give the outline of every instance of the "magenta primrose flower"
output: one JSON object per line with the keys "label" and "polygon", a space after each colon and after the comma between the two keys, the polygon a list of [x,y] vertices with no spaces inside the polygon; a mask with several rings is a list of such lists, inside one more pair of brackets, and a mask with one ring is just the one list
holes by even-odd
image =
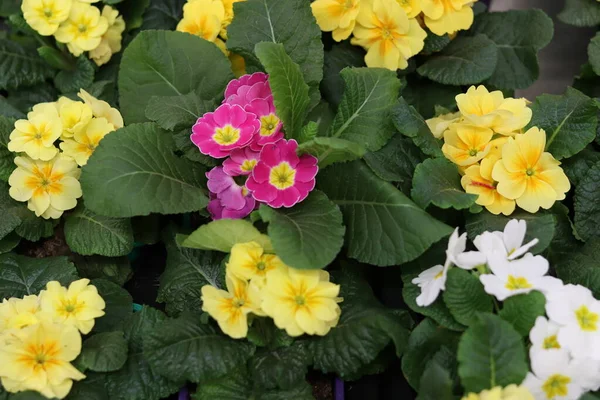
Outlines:
{"label": "magenta primrose flower", "polygon": [[246,201],[245,205],[242,209],[238,210],[230,209],[224,206],[221,200],[218,199],[214,193],[210,193],[210,200],[207,206],[207,210],[208,210],[213,220],[224,219],[241,219],[247,216],[255,209],[256,203],[253,197],[249,194],[245,197]]}
{"label": "magenta primrose flower", "polygon": [[266,145],[261,149],[259,160],[246,182],[246,187],[251,191],[253,196],[257,201],[264,202],[274,208],[284,207],[288,208],[304,200],[315,187],[315,178],[318,171],[317,158],[311,155],[305,154],[299,157],[296,153],[298,145],[296,141],[282,139],[275,143]]}
{"label": "magenta primrose flower", "polygon": [[245,75],[237,79],[230,81],[225,91],[225,96],[224,103],[231,104],[236,104],[244,107],[250,103],[253,99],[264,99],[272,95],[268,80],[268,75],[262,72],[258,72],[250,75]]}
{"label": "magenta primrose flower", "polygon": [[194,144],[199,147],[201,153],[216,158],[223,158],[228,156],[232,150],[248,145],[259,131],[261,126],[260,122],[254,114],[247,112],[239,105],[223,104],[213,112],[205,113],[196,123],[192,128],[192,132],[191,139]]}
{"label": "magenta primrose flower", "polygon": [[245,110],[256,115],[261,123],[261,127],[258,134],[251,143],[250,146],[253,150],[258,151],[266,144],[273,143],[283,138],[282,125],[281,120],[277,117],[274,103],[273,102],[273,96],[270,96],[265,99],[253,99],[245,108]]}
{"label": "magenta primrose flower", "polygon": [[228,175],[221,166],[217,166],[206,173],[208,180],[207,186],[210,192],[211,201],[209,203],[208,209],[214,219],[227,218],[233,218],[238,219],[247,216],[254,208],[256,203],[254,199],[246,188],[237,184],[232,176]]}
{"label": "magenta primrose flower", "polygon": [[223,162],[223,168],[226,173],[231,176],[249,175],[258,161],[260,152],[258,151],[253,151],[249,146],[242,149],[236,149],[231,152],[230,157]]}

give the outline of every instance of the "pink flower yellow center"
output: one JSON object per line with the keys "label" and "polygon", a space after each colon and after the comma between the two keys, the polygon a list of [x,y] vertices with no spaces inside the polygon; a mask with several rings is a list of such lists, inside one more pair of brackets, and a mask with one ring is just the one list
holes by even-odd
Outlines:
{"label": "pink flower yellow center", "polygon": [[280,120],[275,114],[270,114],[265,116],[260,117],[261,126],[260,133],[261,136],[270,136],[274,134],[277,127],[280,121]]}
{"label": "pink flower yellow center", "polygon": [[506,289],[511,290],[527,289],[532,288],[532,286],[525,277],[516,277],[512,275],[509,275],[508,278],[506,285],[505,284]]}
{"label": "pink flower yellow center", "polygon": [[581,330],[590,332],[597,331],[598,327],[599,315],[591,311],[584,305],[575,311],[575,315],[578,322],[580,326]]}
{"label": "pink flower yellow center", "polygon": [[235,128],[228,124],[223,127],[217,128],[216,127],[215,132],[212,137],[213,140],[220,145],[225,145],[223,146],[235,144],[240,138],[240,130]]}
{"label": "pink flower yellow center", "polygon": [[274,186],[280,190],[284,190],[294,185],[295,181],[296,170],[291,167],[289,163],[284,161],[272,168],[270,173],[269,180],[270,184]]}
{"label": "pink flower yellow center", "polygon": [[240,167],[241,170],[245,172],[251,172],[254,168],[257,163],[257,160],[253,159],[246,159],[248,160],[244,160]]}
{"label": "pink flower yellow center", "polygon": [[554,374],[547,379],[542,386],[542,388],[546,395],[549,400],[558,396],[568,396],[568,389],[567,385],[571,382],[571,378],[563,375],[558,374]]}

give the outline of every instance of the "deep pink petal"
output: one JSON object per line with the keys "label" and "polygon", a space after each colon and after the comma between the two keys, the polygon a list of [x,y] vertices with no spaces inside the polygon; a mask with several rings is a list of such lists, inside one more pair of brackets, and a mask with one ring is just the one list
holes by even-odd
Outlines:
{"label": "deep pink petal", "polygon": [[247,184],[252,180],[248,178],[246,185],[252,192],[252,196],[258,201],[264,202],[268,203],[277,197],[279,191],[273,186],[267,183],[257,184],[254,180],[252,185]]}
{"label": "deep pink petal", "polygon": [[262,183],[268,182],[270,176],[271,168],[264,163],[260,162],[253,168],[252,173],[252,175],[255,181]]}
{"label": "deep pink petal", "polygon": [[260,161],[271,167],[278,165],[282,160],[280,148],[278,147],[277,142],[272,144],[265,145],[262,149],[260,153]]}
{"label": "deep pink petal", "polygon": [[[241,164],[234,161],[233,160],[231,156],[232,152],[230,155],[230,157],[225,160],[222,165],[224,170],[228,175],[233,176],[237,176],[242,175],[245,173],[240,169]],[[241,149],[237,149],[233,151],[240,150]]]}
{"label": "deep pink petal", "polygon": [[218,193],[218,197],[221,202],[226,208],[236,210],[240,210],[245,206],[246,202],[245,197],[242,193],[242,189],[238,184],[234,184],[222,192]]}
{"label": "deep pink petal", "polygon": [[249,103],[255,99],[264,99],[272,95],[271,89],[267,82],[259,82],[251,86],[244,95],[247,102]]}
{"label": "deep pink petal", "polygon": [[250,102],[245,108],[245,110],[254,114],[259,118],[263,116],[269,115],[271,112],[269,103],[266,99],[262,99],[258,98],[260,99],[255,99]]}
{"label": "deep pink petal", "polygon": [[262,149],[264,145],[275,143],[283,138],[283,132],[280,130],[282,125],[280,122],[274,133],[268,136],[261,136],[260,134],[256,135],[255,141],[252,142],[250,146],[253,150]]}
{"label": "deep pink petal", "polygon": [[284,200],[283,194],[282,191],[276,190],[275,195],[275,197],[271,199],[272,200],[266,202],[268,205],[274,208],[279,208],[283,206]]}
{"label": "deep pink petal", "polygon": [[261,72],[257,72],[253,74],[248,74],[241,77],[233,80],[229,82],[225,91],[225,99],[237,93],[239,88],[242,86],[251,86],[259,82],[266,82],[268,78],[267,74]]}
{"label": "deep pink petal", "polygon": [[[241,106],[237,105],[231,105],[229,112],[229,122],[232,126],[237,128],[245,124],[249,117],[249,113],[244,110]],[[254,118],[256,117],[253,115],[251,116]]]}
{"label": "deep pink petal", "polygon": [[[295,180],[302,182],[308,182],[312,180],[316,177],[319,169],[317,165],[311,165],[313,161],[308,158],[314,158],[313,156],[307,155],[303,155],[299,163],[296,167],[296,173]],[[304,156],[309,156],[307,158]]]}
{"label": "deep pink petal", "polygon": [[291,187],[280,192],[283,200],[283,207],[289,208],[298,203],[301,197],[301,194],[299,190],[295,187]]}
{"label": "deep pink petal", "polygon": [[314,188],[316,183],[315,179],[311,181],[307,182],[301,182],[297,181],[294,186],[299,192],[301,196],[301,197],[299,201],[303,201]]}

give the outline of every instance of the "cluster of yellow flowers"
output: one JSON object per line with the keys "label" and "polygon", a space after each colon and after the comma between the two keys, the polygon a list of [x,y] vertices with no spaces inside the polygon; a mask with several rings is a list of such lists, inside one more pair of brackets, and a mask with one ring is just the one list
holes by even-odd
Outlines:
{"label": "cluster of yellow flowers", "polygon": [[311,5],[314,15],[322,31],[332,31],[334,40],[341,41],[353,35],[350,43],[363,47],[367,52],[365,60],[368,67],[383,67],[393,70],[406,68],[408,59],[418,54],[424,48],[424,41],[427,35],[422,26],[425,26],[436,35],[453,34],[460,30],[466,30],[472,25],[474,16],[472,6],[477,0],[316,0]]}
{"label": "cluster of yellow flowers", "polygon": [[285,329],[289,336],[299,336],[305,333],[311,335],[326,335],[332,327],[337,325],[341,312],[338,303],[343,300],[338,297],[340,286],[329,282],[329,274],[322,270],[299,270],[285,265],[277,255],[265,253],[264,248],[255,242],[237,244],[232,248],[229,260],[226,266],[226,278],[227,292],[209,285],[202,287],[203,310],[211,315],[218,323],[222,331],[233,338],[245,338],[248,331],[248,314],[271,317],[278,328]]}
{"label": "cluster of yellow flowers", "polygon": [[[78,166],[84,166],[100,141],[109,133],[124,126],[121,114],[107,103],[97,99],[82,89],[78,95],[84,102],[70,100],[62,96],[57,102],[37,104],[28,114],[26,119],[16,121],[7,147],[10,151],[21,154],[15,158],[16,168],[9,178],[10,196],[17,201],[28,202],[28,208],[38,216],[48,219],[58,219],[65,211],[76,207],[78,197],[82,196],[81,187],[78,180],[80,173]],[[60,150],[55,144],[60,139]]]}
{"label": "cluster of yellow flowers", "polygon": [[471,393],[461,399],[463,400],[534,400],[533,396],[527,388],[523,386],[518,386],[513,384],[503,388],[499,386],[489,390],[485,390],[478,394]]}
{"label": "cluster of yellow flowers", "polygon": [[234,15],[233,8],[233,4],[244,0],[188,0],[183,9],[183,18],[176,27],[177,31],[186,32],[200,37],[208,41],[215,43],[231,61],[234,74],[239,77],[245,74],[245,63],[242,57],[227,50],[225,41],[227,40],[227,27],[232,22]]}
{"label": "cluster of yellow flowers", "polygon": [[85,379],[85,375],[76,369],[71,363],[81,352],[82,339],[80,335],[90,333],[95,323],[95,319],[104,315],[105,302],[99,294],[95,286],[89,285],[89,279],[82,279],[71,283],[67,289],[55,281],[49,282],[39,295],[31,295],[20,298],[4,299],[0,306],[0,379],[5,390],[12,393],[31,390],[39,392],[46,397],[62,399],[67,396],[75,380]]}
{"label": "cluster of yellow flowers", "polygon": [[489,92],[484,86],[472,87],[466,93],[457,95],[456,100],[459,112],[446,114],[427,120],[427,124],[436,138],[443,138],[444,144],[442,150],[446,157],[457,165],[463,175],[461,183],[466,192],[478,195],[476,203],[487,208],[491,213],[509,215],[515,210],[515,204],[528,212],[535,213],[541,208],[548,209],[558,200],[563,200],[570,187],[569,181],[557,160],[550,153],[545,152],[546,136],[545,131],[534,126],[523,133],[524,128],[531,121],[532,112],[525,99],[504,98],[502,92],[498,91]]}
{"label": "cluster of yellow flowers", "polygon": [[119,15],[118,11],[107,5],[103,7],[102,14],[97,7],[90,5],[100,0],[23,0],[21,8],[26,22],[41,35],[46,36],[54,35],[58,42],[66,44],[70,52],[78,57],[85,51],[89,51],[89,57],[99,66],[108,62],[113,54],[121,50],[122,33],[125,29],[124,19]]}

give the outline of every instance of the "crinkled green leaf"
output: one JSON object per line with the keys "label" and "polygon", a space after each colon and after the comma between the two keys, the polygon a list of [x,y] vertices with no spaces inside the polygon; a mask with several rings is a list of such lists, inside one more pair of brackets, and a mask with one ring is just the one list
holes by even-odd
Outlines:
{"label": "crinkled green leaf", "polygon": [[498,315],[508,322],[523,336],[527,336],[534,325],[537,317],[545,315],[545,297],[541,292],[533,291],[533,292],[510,297],[505,300]]}
{"label": "crinkled green leaf", "polygon": [[86,88],[94,82],[95,70],[93,63],[86,55],[82,55],[77,59],[75,69],[71,71],[67,70],[60,71],[56,76],[54,82],[56,86],[60,91],[62,93],[73,93],[77,92],[82,88]]}
{"label": "crinkled green leaf", "polygon": [[0,116],[17,119],[24,118],[25,114],[12,105],[4,96],[0,95]]}
{"label": "crinkled green leaf", "polygon": [[430,360],[425,369],[421,378],[420,386],[420,390],[416,400],[453,400],[454,398],[452,390],[453,385],[453,381],[448,371],[435,360]]}
{"label": "crinkled green leaf", "polygon": [[366,150],[361,144],[347,140],[338,138],[317,136],[310,140],[300,144],[297,150],[302,154],[307,153],[317,157],[319,167],[324,168],[334,163],[352,161],[360,158],[365,154]]}
{"label": "crinkled green leaf", "polygon": [[275,348],[266,348],[258,349],[253,357],[249,360],[249,369],[254,383],[260,387],[271,389],[279,388],[282,389],[290,389],[304,381],[312,356],[309,352],[307,344],[303,342],[296,342],[290,346]]}
{"label": "crinkled green leaf", "polygon": [[600,256],[600,239],[594,238],[589,241],[581,248],[576,249],[565,256],[563,261],[555,266],[557,276],[566,284],[578,284],[590,289],[596,298],[600,297],[600,265],[597,263]]}
{"label": "crinkled green leaf", "polygon": [[[126,31],[130,31],[141,27],[144,21],[143,16],[151,2],[151,0],[140,0],[136,1],[127,1],[118,8],[123,17],[125,22],[126,27]],[[163,4],[168,2],[164,1]]]}
{"label": "crinkled green leaf", "polygon": [[323,192],[313,191],[307,199],[292,208],[273,209],[265,205],[260,206],[259,212],[263,220],[269,223],[268,232],[276,254],[288,265],[298,269],[317,269],[326,267],[334,260],[343,245],[345,229],[342,223],[342,214],[338,206],[329,200]]}
{"label": "crinkled green leaf", "polygon": [[214,111],[217,107],[219,103],[215,100],[204,100],[201,95],[195,92],[191,92],[185,95],[169,96],[153,96],[148,103],[145,113],[147,119],[155,122],[164,129],[175,131],[186,129],[188,133],[188,141],[191,133],[191,128],[202,115],[207,112]]}
{"label": "crinkled green leaf", "polygon": [[421,52],[423,54],[429,54],[441,51],[449,44],[450,44],[451,40],[448,34],[445,34],[441,36],[436,35],[428,29],[426,29],[427,35],[425,39],[424,47]]}
{"label": "crinkled green leaf", "polygon": [[47,65],[35,50],[31,51],[20,45],[18,42],[4,39],[0,39],[0,89],[12,89],[27,85],[33,85],[41,82],[55,75],[55,71]]}
{"label": "crinkled green leaf", "polygon": [[106,332],[118,330],[122,330],[124,325],[131,319],[133,306],[133,301],[129,292],[117,284],[104,279],[95,279],[91,282],[97,288],[100,295],[104,300],[106,304],[105,312],[104,316],[95,320],[94,332]]}
{"label": "crinkled green leaf", "polygon": [[150,0],[149,4],[144,13],[143,14],[143,20],[141,28],[143,30],[155,29],[174,30],[183,16],[183,7],[187,0]]}
{"label": "crinkled green leaf", "polygon": [[426,124],[422,116],[401,97],[393,110],[393,122],[397,130],[402,134],[412,139],[415,145],[419,147],[423,153],[433,157],[439,157],[443,156],[441,150],[441,142],[435,138]]}
{"label": "crinkled green leaf", "polygon": [[363,49],[358,46],[353,46],[347,41],[333,44],[330,50],[325,50],[324,61],[324,71],[323,80],[320,86],[324,99],[333,106],[337,108],[342,99],[345,86],[342,78],[340,74],[341,70],[347,67],[364,67],[365,63],[364,59],[365,53]]}
{"label": "crinkled green leaf", "polygon": [[563,162],[561,166],[572,184],[576,187],[578,186],[580,181],[584,178],[588,171],[592,166],[600,161],[600,152],[595,151],[589,146],[580,152],[575,156],[570,158]]}
{"label": "crinkled green leaf", "polygon": [[266,249],[272,250],[271,244],[268,236],[262,234],[249,222],[245,220],[220,219],[209,223],[202,226],[188,236],[178,235],[177,241],[182,247],[186,247],[205,250],[214,250],[229,253],[232,247],[237,243],[243,243],[253,241],[257,242]]}
{"label": "crinkled green leaf", "polygon": [[128,257],[113,257],[91,256],[80,256],[76,255],[73,260],[78,271],[79,276],[83,278],[94,279],[105,279],[115,283],[121,286],[125,284],[132,275],[132,271]]}
{"label": "crinkled green leaf", "polygon": [[440,106],[450,110],[456,109],[456,103],[455,96],[463,92],[463,89],[459,86],[443,85],[420,76],[416,74],[407,75],[407,85],[402,91],[402,96],[410,105],[414,107],[423,118],[430,118],[436,115],[436,106]]}
{"label": "crinkled green leaf", "polygon": [[481,283],[477,277],[469,272],[458,268],[453,268],[448,271],[445,291],[443,293],[443,299],[450,312],[457,321],[464,325],[470,326],[476,321],[476,317],[479,312],[491,312],[493,309],[492,297],[486,293]]}
{"label": "crinkled green leaf", "polygon": [[101,373],[95,373],[90,371],[86,371],[86,379],[79,381],[74,381],[73,386],[66,400],[109,400],[107,390],[105,386],[105,375]]}
{"label": "crinkled green leaf", "polygon": [[191,132],[191,128],[185,128],[180,131],[174,134],[173,136],[177,150],[182,153],[183,157],[187,159],[201,164],[207,167],[213,167],[218,164],[218,160],[206,155],[202,154],[197,146],[192,142],[190,138]]}
{"label": "crinkled green leaf", "polygon": [[99,333],[92,336],[84,341],[80,357],[83,365],[88,369],[99,372],[109,372],[118,370],[124,365],[127,359],[128,351],[128,343],[120,330],[113,332],[109,332]]}
{"label": "crinkled green leaf", "polygon": [[208,201],[203,186],[205,179],[202,168],[188,160],[178,158],[173,154],[174,146],[172,134],[163,130],[153,123],[129,125],[105,137],[83,169],[80,180],[87,208],[97,213],[113,217],[129,217],[153,213],[170,214],[181,213],[200,210],[205,207]]}
{"label": "crinkled green leaf", "polygon": [[0,239],[0,254],[8,253],[12,250],[20,243],[21,237],[19,236],[14,232],[13,232],[3,237],[5,238]]}
{"label": "crinkled green leaf", "polygon": [[594,0],[565,0],[565,7],[558,15],[558,19],[565,23],[581,27],[594,27],[600,24],[600,5]]}
{"label": "crinkled green leaf", "polygon": [[13,14],[16,14],[20,12],[20,10],[21,0],[3,0],[0,4],[0,16],[5,17],[7,17]]}
{"label": "crinkled green leaf", "polygon": [[588,55],[589,61],[594,72],[598,75],[600,75],[600,34],[597,33],[590,42],[588,46]]}
{"label": "crinkled green leaf", "polygon": [[600,161],[591,167],[583,177],[575,189],[574,208],[574,224],[578,234],[584,241],[595,237],[600,237],[600,192],[598,188],[600,184]]}

